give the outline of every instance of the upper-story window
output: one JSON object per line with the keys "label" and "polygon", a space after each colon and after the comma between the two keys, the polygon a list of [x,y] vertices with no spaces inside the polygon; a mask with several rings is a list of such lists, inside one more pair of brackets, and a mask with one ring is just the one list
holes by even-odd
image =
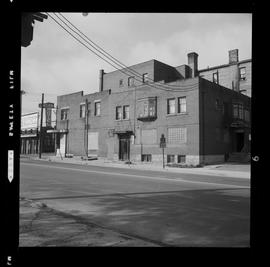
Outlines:
{"label": "upper-story window", "polygon": [[143,83],[149,82],[148,81],[148,73],[144,73],[143,76]]}
{"label": "upper-story window", "polygon": [[122,118],[122,107],[121,106],[117,106],[116,109],[116,120],[121,120]]}
{"label": "upper-story window", "polygon": [[95,102],[95,116],[100,116],[100,111],[101,105],[100,101],[96,101],[98,102]]}
{"label": "upper-story window", "polygon": [[214,73],[213,74],[213,82],[218,84],[219,82],[219,78],[218,71]]}
{"label": "upper-story window", "polygon": [[167,114],[175,114],[175,98],[171,98],[173,99],[167,99]]}
{"label": "upper-story window", "polygon": [[134,86],[134,77],[129,77],[128,80],[128,86],[131,87],[129,86]]}
{"label": "upper-story window", "polygon": [[119,82],[119,87],[122,87],[123,85],[123,79],[120,79]]}
{"label": "upper-story window", "polygon": [[186,113],[186,97],[178,97],[178,113]]}
{"label": "upper-story window", "polygon": [[84,104],[80,104],[80,118],[85,118],[86,110],[85,111],[86,105]]}
{"label": "upper-story window", "polygon": [[246,80],[246,67],[241,67],[240,70],[240,80]]}
{"label": "upper-story window", "polygon": [[155,97],[149,97],[147,98],[139,99],[137,103],[138,119],[141,120],[152,120],[156,119],[157,115],[157,109],[156,111],[157,102],[157,98]]}
{"label": "upper-story window", "polygon": [[129,119],[129,115],[130,113],[129,109],[129,105],[125,105],[124,107],[123,105],[123,119]]}
{"label": "upper-story window", "polygon": [[68,118],[68,114],[69,108],[62,108],[61,111],[60,116],[61,114],[61,120],[67,120]]}
{"label": "upper-story window", "polygon": [[233,106],[233,117],[237,119],[244,119],[243,108],[243,104],[241,103],[234,103]]}

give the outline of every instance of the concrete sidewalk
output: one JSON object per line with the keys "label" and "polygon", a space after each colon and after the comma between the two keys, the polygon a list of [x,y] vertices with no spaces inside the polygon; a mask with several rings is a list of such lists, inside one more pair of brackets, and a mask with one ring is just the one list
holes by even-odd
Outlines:
{"label": "concrete sidewalk", "polygon": [[23,156],[20,158],[26,158],[35,160],[42,160],[54,162],[58,162],[76,164],[93,166],[110,167],[122,168],[131,169],[146,170],[167,172],[182,173],[191,174],[217,176],[228,177],[243,178],[250,179],[250,164],[223,163],[216,165],[208,165],[201,167],[186,168],[186,167],[181,168],[179,167],[171,167],[165,166],[164,170],[162,164],[137,162],[129,164],[119,161],[115,161],[106,159],[86,160],[81,159],[81,157],[65,158],[61,158],[51,154],[49,155],[42,155],[42,159],[39,159],[37,155]]}

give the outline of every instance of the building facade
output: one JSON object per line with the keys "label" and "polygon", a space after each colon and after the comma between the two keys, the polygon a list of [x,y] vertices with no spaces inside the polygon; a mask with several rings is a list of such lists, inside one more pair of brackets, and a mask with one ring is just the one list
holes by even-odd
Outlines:
{"label": "building facade", "polygon": [[221,65],[199,70],[199,76],[203,78],[226,87],[235,91],[239,91],[243,94],[251,97],[252,91],[251,92],[252,82],[252,59],[243,60],[239,61],[238,49],[234,49],[229,51],[229,57],[228,64]]}
{"label": "building facade", "polygon": [[[39,143],[40,137],[40,111],[34,112],[21,115],[21,154],[38,154],[40,147]],[[55,145],[56,139],[55,134],[46,132],[56,128],[56,108],[44,108],[43,116],[42,131],[42,153],[55,153]]]}
{"label": "building facade", "polygon": [[166,163],[191,164],[195,165],[205,163],[220,162],[226,160],[231,153],[236,152],[249,153],[250,131],[250,98],[234,88],[233,90],[204,78],[197,67],[197,53],[189,53],[188,58],[188,65],[173,67],[156,60],[152,60],[132,66],[128,68],[108,73],[100,70],[100,83],[99,92],[84,95],[82,91],[57,97],[57,130],[59,138],[59,153],[63,156],[70,154],[78,156],[92,156],[125,161],[141,161],[162,162],[162,150],[160,146],[160,139],[163,134],[166,140],[165,157]]}

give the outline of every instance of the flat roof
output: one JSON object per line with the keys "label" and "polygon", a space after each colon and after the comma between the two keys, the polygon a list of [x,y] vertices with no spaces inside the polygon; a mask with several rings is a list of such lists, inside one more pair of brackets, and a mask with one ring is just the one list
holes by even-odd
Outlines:
{"label": "flat roof", "polygon": [[[229,64],[224,64],[212,67],[206,68],[199,70],[197,71],[201,72],[215,69],[220,68],[228,67],[234,64],[230,64],[228,63]],[[253,60],[251,59],[246,59],[248,60],[243,60],[236,63],[235,64],[238,64],[250,62]]]}

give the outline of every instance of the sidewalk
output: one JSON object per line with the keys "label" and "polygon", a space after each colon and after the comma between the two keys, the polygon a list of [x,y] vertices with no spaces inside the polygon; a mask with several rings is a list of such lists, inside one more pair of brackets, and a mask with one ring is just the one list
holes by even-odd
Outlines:
{"label": "sidewalk", "polygon": [[152,163],[147,163],[139,162],[128,164],[124,162],[120,161],[115,161],[106,159],[86,160],[81,159],[81,157],[65,158],[61,158],[51,154],[47,155],[42,155],[42,159],[39,159],[37,155],[33,155],[27,156],[25,155],[21,158],[27,158],[35,160],[46,160],[44,161],[58,162],[76,164],[93,166],[110,167],[133,169],[146,170],[168,172],[194,174],[216,176],[228,177],[243,178],[250,179],[250,164],[225,163],[214,165],[208,165],[201,167],[187,168],[171,167],[165,166],[164,170],[162,164]]}

